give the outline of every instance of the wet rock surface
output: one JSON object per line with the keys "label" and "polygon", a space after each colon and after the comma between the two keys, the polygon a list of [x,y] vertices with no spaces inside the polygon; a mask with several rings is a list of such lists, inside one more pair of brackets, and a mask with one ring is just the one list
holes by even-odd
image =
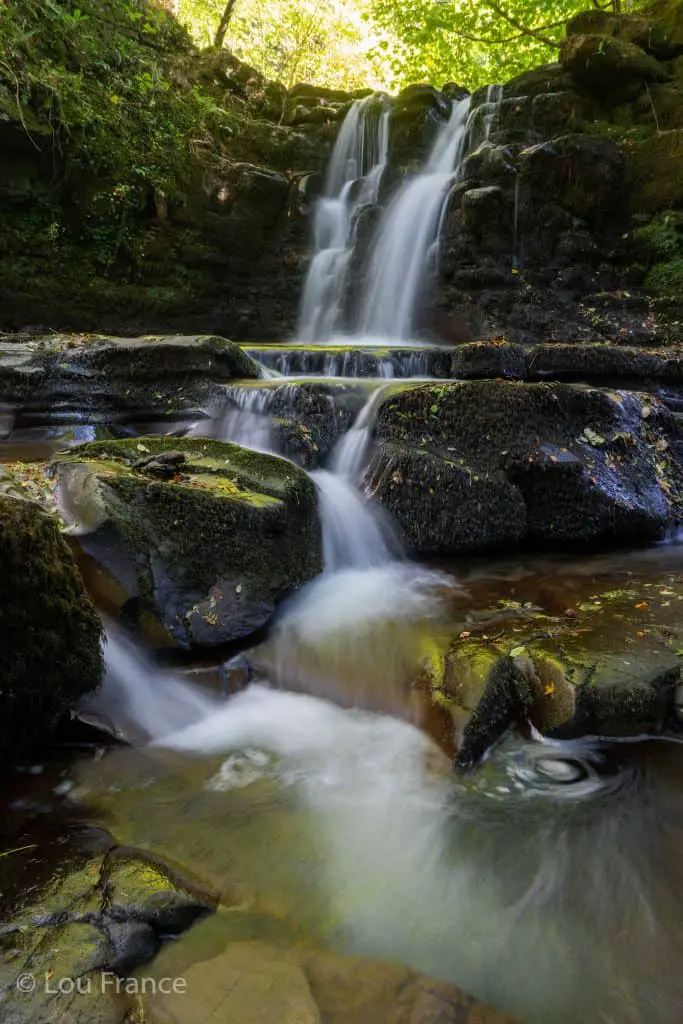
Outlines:
{"label": "wet rock surface", "polygon": [[[103,829],[74,826],[49,841],[44,835],[14,851],[3,862],[1,870],[3,891],[11,880],[11,903],[4,905],[0,944],[0,1011],[7,1024],[33,1024],[69,1020],[91,1024],[117,1024],[127,1019],[134,1002],[132,991],[125,991],[120,980],[156,955],[165,939],[178,935],[215,909],[217,900],[214,893],[185,870],[141,850],[118,846],[112,836]],[[36,981],[32,990],[22,978]]]}
{"label": "wet rock surface", "polygon": [[0,497],[0,574],[3,590],[0,600],[0,629],[3,639],[0,661],[0,739],[3,761],[13,755],[28,753],[32,745],[52,729],[60,715],[71,708],[84,695],[96,689],[102,679],[101,624],[84,586],[66,542],[60,535],[56,522],[31,502],[8,497]]}
{"label": "wet rock surface", "polygon": [[277,602],[320,571],[321,555],[314,485],[302,471],[287,461],[219,442],[196,439],[144,439],[82,446],[58,457],[54,464],[65,515],[72,518],[76,529],[91,534],[87,547],[114,544],[121,557],[116,568],[141,604],[181,647],[212,646],[247,635],[268,621]]}
{"label": "wet rock surface", "polygon": [[570,545],[660,539],[678,516],[682,481],[676,423],[668,409],[651,396],[561,384],[525,384],[491,381],[418,385],[396,390],[380,404],[377,422],[378,448],[367,475],[369,490],[392,513],[404,533],[410,552],[440,554],[480,550],[516,540]]}
{"label": "wet rock surface", "polygon": [[474,574],[470,583],[478,610],[448,648],[432,693],[450,707],[458,751],[456,763],[470,768],[513,723],[523,728],[531,726],[550,738],[602,737],[622,739],[648,736],[679,736],[681,729],[678,692],[681,684],[680,609],[683,581],[679,571],[668,571],[666,548],[642,562],[634,562],[634,572],[613,576],[599,558],[594,559],[595,572],[563,575],[561,563],[536,576],[522,571],[510,582],[509,597],[499,598],[486,612],[480,601],[492,584]]}

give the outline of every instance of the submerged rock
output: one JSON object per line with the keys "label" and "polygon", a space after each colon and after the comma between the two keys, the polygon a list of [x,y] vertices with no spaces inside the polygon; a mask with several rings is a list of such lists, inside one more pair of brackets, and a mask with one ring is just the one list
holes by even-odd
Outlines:
{"label": "submerged rock", "polygon": [[323,1020],[336,1024],[373,1024],[408,1021],[412,1024],[457,1024],[468,1021],[484,1024],[513,1024],[511,1018],[486,1006],[454,987],[427,977],[400,965],[344,956],[308,948],[286,952],[275,944],[254,940],[232,943],[219,956],[193,964],[188,971],[188,990],[197,994],[193,1001],[182,995],[156,996],[146,1001],[149,1024],[164,1024],[172,1019],[177,1024],[208,1024],[215,1021],[227,1024],[320,1024]]}
{"label": "submerged rock", "polygon": [[[77,447],[56,458],[55,465],[64,514],[73,519],[75,528],[96,534],[87,543],[96,547],[110,529],[125,561],[118,569],[133,585],[133,593],[180,647],[213,646],[250,634],[269,619],[277,603],[321,570],[321,547],[315,487],[303,471],[285,460],[220,442],[199,439],[147,438],[130,441],[94,443]],[[169,455],[174,455],[177,473],[169,480]],[[150,469],[155,465],[164,471],[151,476]],[[141,455],[151,460],[140,466]]]}
{"label": "submerged rock", "polygon": [[480,550],[524,540],[558,544],[649,542],[662,537],[679,513],[683,473],[676,447],[677,432],[674,417],[659,401],[647,395],[566,384],[521,384],[499,380],[443,384],[428,384],[398,389],[383,400],[377,415],[378,445],[367,476],[371,493],[394,515],[413,553],[452,553]]}
{"label": "submerged rock", "polygon": [[[43,1024],[68,1020],[80,1024],[122,1024],[134,1001],[116,979],[156,956],[164,938],[175,936],[215,909],[218,898],[205,885],[180,868],[143,851],[117,846],[113,837],[102,829],[69,829],[52,843],[43,836],[26,847],[13,852],[12,863],[3,865],[2,889],[11,882],[12,903],[0,940],[0,1016],[10,1024]],[[21,979],[28,975],[35,979],[35,988],[24,987]]]}
{"label": "submerged rock", "polygon": [[84,695],[97,688],[103,676],[100,620],[86,592],[70,552],[54,520],[30,502],[0,497],[0,576],[4,590],[0,602],[0,633],[3,637],[0,658],[0,738],[3,758],[25,751],[52,728],[61,714],[70,708]]}

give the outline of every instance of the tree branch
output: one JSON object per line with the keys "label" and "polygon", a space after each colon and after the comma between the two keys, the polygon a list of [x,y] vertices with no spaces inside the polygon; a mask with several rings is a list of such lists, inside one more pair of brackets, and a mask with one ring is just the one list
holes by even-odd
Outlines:
{"label": "tree branch", "polygon": [[538,29],[534,29],[524,25],[511,15],[504,11],[495,0],[483,0],[485,6],[489,7],[497,16],[506,21],[519,31],[521,36],[531,36],[544,44],[552,48],[556,48],[560,45],[560,41],[549,37],[542,34],[544,30],[553,26],[542,26]]}
{"label": "tree branch", "polygon": [[[458,30],[457,34],[462,38],[468,41],[478,43],[485,45],[504,45],[529,35],[529,31],[525,29],[505,38],[498,38],[494,39],[475,36],[469,34]],[[533,31],[545,31],[560,27],[566,24],[566,18],[558,21],[540,26]],[[553,45],[559,45],[556,41]]]}
{"label": "tree branch", "polygon": [[221,19],[214,38],[214,46],[218,49],[222,48],[230,21],[234,12],[237,0],[227,0]]}

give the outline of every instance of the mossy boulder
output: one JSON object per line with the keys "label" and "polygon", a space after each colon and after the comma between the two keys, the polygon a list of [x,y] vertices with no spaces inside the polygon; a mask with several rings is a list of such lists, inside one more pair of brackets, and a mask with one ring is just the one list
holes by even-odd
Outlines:
{"label": "mossy boulder", "polygon": [[104,407],[109,411],[130,408],[166,411],[171,407],[178,409],[208,398],[215,383],[239,378],[253,379],[259,376],[261,369],[239,346],[224,338],[210,335],[154,335],[130,338],[122,338],[93,334],[54,334],[29,338],[8,335],[0,344],[0,401],[41,400],[47,404],[70,401],[82,411]]}
{"label": "mossy boulder", "polygon": [[683,485],[683,468],[676,450],[677,428],[671,412],[649,395],[566,384],[528,384],[494,380],[398,387],[386,396],[378,411],[376,432],[379,443],[367,477],[374,495],[397,519],[412,552],[442,553],[479,550],[516,541],[569,545],[612,542],[650,542],[662,536],[679,514]]}
{"label": "mossy boulder", "polygon": [[80,446],[56,458],[55,465],[64,512],[78,528],[95,533],[88,543],[95,546],[107,527],[114,532],[127,568],[119,567],[124,576],[135,579],[134,594],[180,647],[213,646],[248,635],[268,621],[277,603],[321,570],[321,545],[314,485],[303,471],[286,460],[216,441],[198,439],[144,438],[131,441],[94,443]]}
{"label": "mossy boulder", "polygon": [[621,37],[576,34],[568,37],[560,53],[560,59],[577,83],[591,89],[600,89],[610,92],[623,89],[629,83],[641,83],[662,82],[670,78],[670,74],[665,67],[635,44]]}
{"label": "mossy boulder", "polygon": [[525,351],[522,346],[503,342],[491,341],[489,342],[468,342],[455,347],[451,363],[451,376],[458,379],[473,379],[489,377],[505,377],[517,379],[526,379],[526,360]]}
{"label": "mossy boulder", "polygon": [[22,753],[53,728],[61,714],[73,707],[81,697],[97,688],[103,676],[100,620],[86,593],[70,552],[53,519],[29,502],[0,497],[0,577],[3,582],[3,596],[0,602],[0,632],[3,638],[0,660],[0,735],[3,758]]}
{"label": "mossy boulder", "polygon": [[642,50],[660,60],[667,60],[677,55],[683,43],[683,31],[680,32],[680,38],[676,39],[676,24],[668,26],[651,17],[640,15],[614,14],[610,11],[594,9],[580,12],[569,20],[566,27],[567,36],[588,36],[617,37],[622,41],[634,44]]}
{"label": "mossy boulder", "polygon": [[[0,943],[0,1015],[15,1024],[35,1024],[39,1021],[71,1021],[75,1024],[124,1024],[134,1001],[131,995],[116,989],[114,974],[124,976],[156,955],[164,939],[180,934],[216,908],[217,895],[184,869],[142,850],[118,845],[106,830],[92,827],[64,829],[56,836],[43,826],[39,834],[29,833],[31,843],[16,850],[0,870],[3,892],[10,896]],[[30,972],[39,982],[30,994],[17,988],[17,979]],[[62,990],[44,984],[44,978],[60,979]],[[70,984],[80,978],[81,990]]]}

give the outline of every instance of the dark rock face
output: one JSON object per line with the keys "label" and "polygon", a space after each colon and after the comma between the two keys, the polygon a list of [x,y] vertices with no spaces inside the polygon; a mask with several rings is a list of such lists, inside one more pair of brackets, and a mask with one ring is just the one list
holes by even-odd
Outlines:
{"label": "dark rock face", "polygon": [[149,336],[138,338],[115,338],[98,335],[51,335],[37,338],[8,338],[0,343],[0,399],[9,403],[27,401],[65,406],[71,401],[82,411],[147,409],[165,412],[170,408],[181,410],[211,398],[217,392],[216,383],[234,379],[255,379],[261,370],[239,347],[226,339],[214,336]]}
{"label": "dark rock face", "polygon": [[559,58],[576,81],[588,87],[610,91],[622,89],[628,82],[664,82],[671,76],[662,65],[643,51],[638,45],[623,38],[592,35],[585,36],[573,34],[568,37]]}
{"label": "dark rock face", "polygon": [[380,442],[369,471],[370,492],[394,515],[413,553],[438,553],[475,551],[523,540],[564,545],[655,540],[663,535],[675,517],[683,486],[683,471],[677,451],[675,421],[666,408],[650,396],[560,384],[529,385],[494,381],[408,387],[385,398],[378,412],[377,433]]}
{"label": "dark rock face", "polygon": [[[134,594],[180,647],[213,646],[250,634],[270,619],[276,603],[321,571],[321,549],[315,487],[303,471],[286,460],[215,441],[171,438],[146,438],[133,441],[95,443],[81,446],[58,458],[55,464],[63,506],[80,530],[94,533],[93,545],[105,527],[111,529],[129,564],[127,573],[135,582]],[[150,464],[140,456],[152,456],[154,465],[170,452],[185,456],[170,480],[166,473],[150,472]]]}
{"label": "dark rock face", "polygon": [[29,502],[0,497],[0,573],[3,583],[3,593],[0,602],[0,628],[3,638],[0,660],[0,737],[4,758],[28,752],[31,745],[52,729],[60,715],[71,708],[81,697],[97,688],[104,674],[100,644],[102,631],[100,620],[86,592],[67,545],[60,535],[56,522]]}

